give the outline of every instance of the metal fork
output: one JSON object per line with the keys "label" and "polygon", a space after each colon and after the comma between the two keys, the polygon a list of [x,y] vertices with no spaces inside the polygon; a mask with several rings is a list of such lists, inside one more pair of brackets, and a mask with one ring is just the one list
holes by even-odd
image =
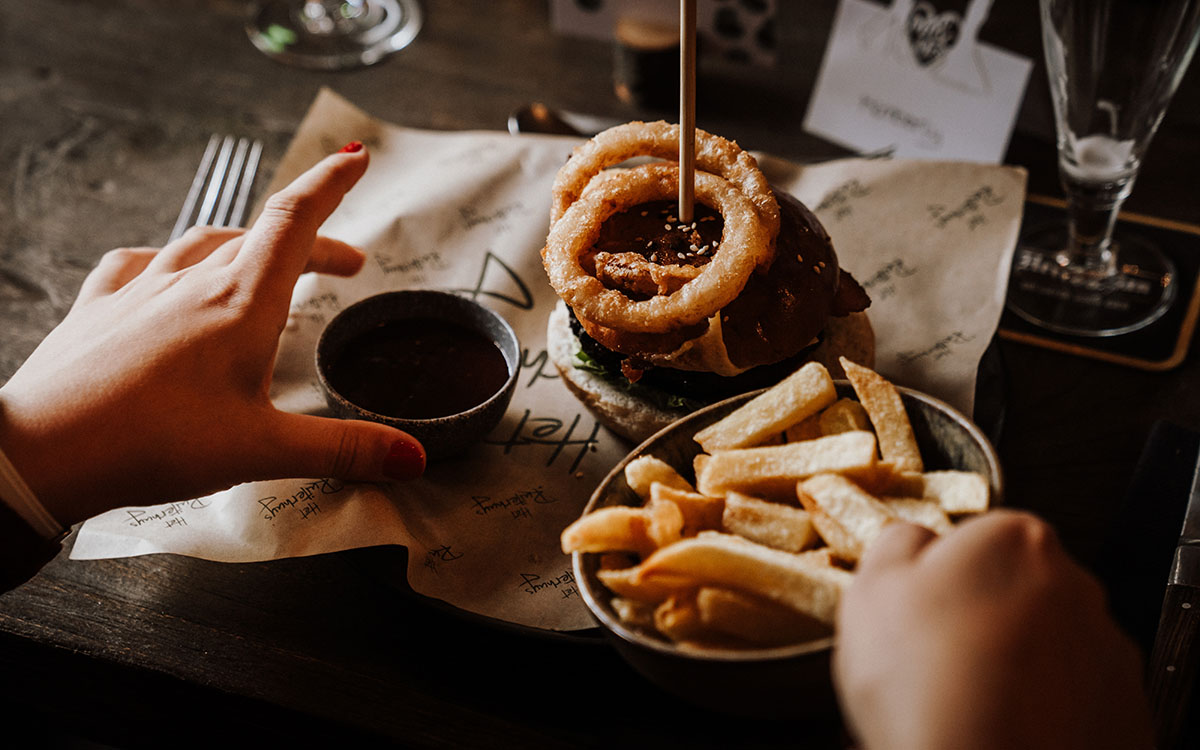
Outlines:
{"label": "metal fork", "polygon": [[189,226],[206,225],[217,227],[242,227],[262,151],[262,141],[214,134],[210,138],[180,213],[168,241],[176,240]]}

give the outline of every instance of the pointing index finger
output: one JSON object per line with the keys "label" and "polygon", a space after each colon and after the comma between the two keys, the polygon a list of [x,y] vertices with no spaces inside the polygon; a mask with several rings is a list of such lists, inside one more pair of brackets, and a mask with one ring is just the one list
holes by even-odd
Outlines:
{"label": "pointing index finger", "polygon": [[369,159],[366,149],[355,151],[345,151],[328,156],[267,200],[262,213],[249,231],[233,265],[253,284],[257,293],[276,293],[290,297],[294,284],[307,265],[319,229],[366,170]]}

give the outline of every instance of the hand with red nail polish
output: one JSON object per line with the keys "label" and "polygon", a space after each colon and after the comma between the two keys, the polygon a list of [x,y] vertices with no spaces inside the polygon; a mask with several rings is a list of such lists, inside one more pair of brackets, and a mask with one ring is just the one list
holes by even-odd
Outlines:
{"label": "hand with red nail polish", "polygon": [[268,395],[280,334],[285,326],[294,285],[304,271],[349,276],[361,269],[365,255],[347,244],[318,235],[318,229],[368,167],[369,155],[360,145],[326,158],[267,201],[261,216],[249,230],[195,228],[162,249],[130,248],[109,252],[85,280],[72,309],[0,391],[0,447],[44,506],[62,523],[73,523],[112,507],[156,503],[199,496],[251,480],[290,477],[335,477],[347,480],[412,479],[424,471],[424,450],[412,436],[385,425],[286,413],[275,409]]}

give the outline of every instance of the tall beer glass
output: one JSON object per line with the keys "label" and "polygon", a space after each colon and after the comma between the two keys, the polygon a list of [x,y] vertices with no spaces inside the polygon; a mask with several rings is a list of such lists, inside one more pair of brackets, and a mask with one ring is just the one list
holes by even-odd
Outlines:
{"label": "tall beer glass", "polygon": [[1158,248],[1134,233],[1113,233],[1118,211],[1131,191],[1145,152],[1193,55],[1200,32],[1200,0],[1041,0],[1041,29],[1056,123],[1058,167],[1068,207],[1065,223],[1032,229],[1018,244],[1009,288],[1008,307],[1027,321],[1058,332],[1083,336],[1110,336],[1138,330],[1163,316],[1175,297],[1177,285],[1174,265]]}

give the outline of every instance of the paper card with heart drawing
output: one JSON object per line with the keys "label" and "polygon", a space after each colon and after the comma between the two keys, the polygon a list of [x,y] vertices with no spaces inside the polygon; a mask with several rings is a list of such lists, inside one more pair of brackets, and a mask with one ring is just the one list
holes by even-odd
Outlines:
{"label": "paper card with heart drawing", "polygon": [[978,41],[978,32],[991,7],[991,0],[895,0],[889,8],[866,0],[841,0],[825,55],[804,123],[806,130],[863,153],[885,151],[902,157],[999,163],[1004,155],[1032,64],[1029,59]]}

